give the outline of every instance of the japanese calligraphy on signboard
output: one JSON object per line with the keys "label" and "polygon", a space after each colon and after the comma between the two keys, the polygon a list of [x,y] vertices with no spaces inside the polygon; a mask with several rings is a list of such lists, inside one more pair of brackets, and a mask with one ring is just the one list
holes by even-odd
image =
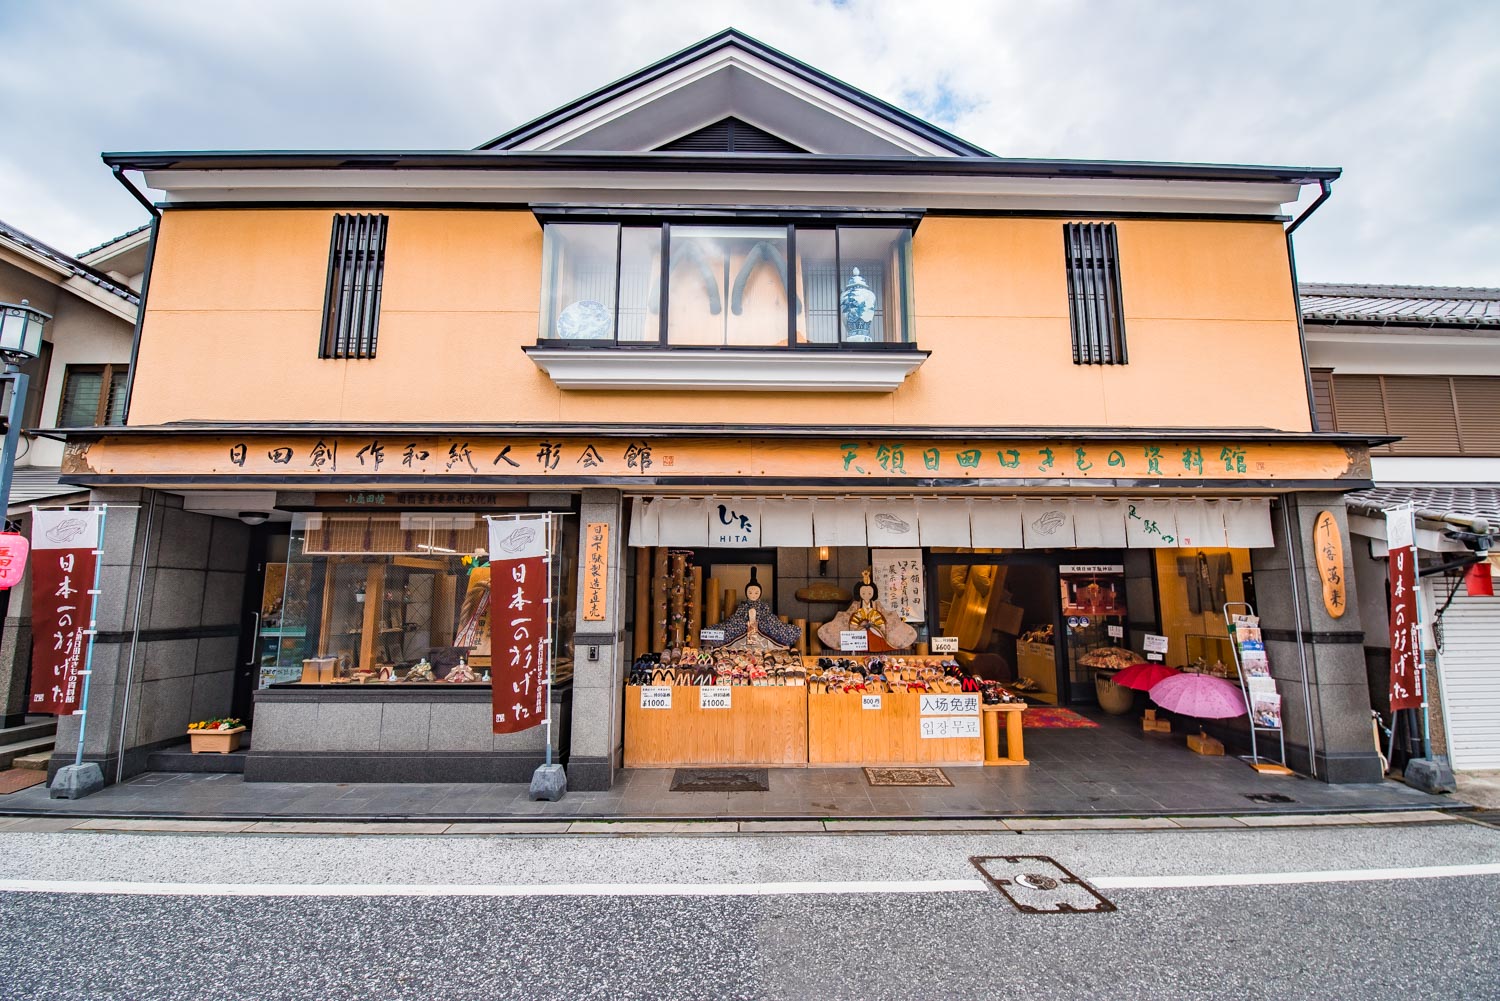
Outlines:
{"label": "japanese calligraphy on signboard", "polygon": [[585,526],[585,542],[582,608],[584,621],[605,621],[608,596],[608,569],[609,525],[605,522],[588,522]]}
{"label": "japanese calligraphy on signboard", "polygon": [[32,559],[32,593],[33,662],[29,712],[68,714],[79,708],[81,676],[91,636],[97,559],[96,552],[100,546],[100,511],[94,510],[35,511],[33,518]]}
{"label": "japanese calligraphy on signboard", "polygon": [[881,602],[901,619],[908,622],[924,622],[926,618],[925,599],[925,583],[921,549],[873,549],[872,554],[873,577]]}
{"label": "japanese calligraphy on signboard", "polygon": [[1414,510],[1408,506],[1387,512],[1387,526],[1390,598],[1390,703],[1392,710],[1418,708],[1423,702],[1422,684],[1421,639],[1417,605],[1417,550],[1415,544]]}
{"label": "japanese calligraphy on signboard", "polygon": [[1330,511],[1321,511],[1314,524],[1313,541],[1325,608],[1331,617],[1338,618],[1344,614],[1347,603],[1347,584],[1345,576],[1343,543],[1337,522]]}
{"label": "japanese calligraphy on signboard", "polygon": [[492,720],[494,733],[517,733],[542,723],[546,717],[551,650],[550,639],[551,602],[549,546],[552,539],[548,514],[494,520],[490,522],[492,666]]}

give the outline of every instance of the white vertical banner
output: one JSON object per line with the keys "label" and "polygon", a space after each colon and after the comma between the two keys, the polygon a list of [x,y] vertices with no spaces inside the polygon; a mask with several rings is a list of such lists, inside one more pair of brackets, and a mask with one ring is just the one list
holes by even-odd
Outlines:
{"label": "white vertical banner", "polygon": [[872,549],[872,579],[878,591],[880,603],[904,621],[921,622],[926,619],[925,596],[925,581],[922,549]]}

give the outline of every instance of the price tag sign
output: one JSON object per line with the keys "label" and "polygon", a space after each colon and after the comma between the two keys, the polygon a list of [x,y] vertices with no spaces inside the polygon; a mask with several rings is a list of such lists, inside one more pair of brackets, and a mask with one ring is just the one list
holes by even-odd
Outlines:
{"label": "price tag sign", "polygon": [[920,699],[920,715],[976,714],[980,711],[979,694],[921,694]]}
{"label": "price tag sign", "polygon": [[953,636],[931,637],[930,644],[930,651],[935,654],[954,654],[958,652],[958,638]]}
{"label": "price tag sign", "polygon": [[1143,647],[1146,652],[1151,653],[1165,654],[1168,649],[1168,638],[1164,636],[1153,634],[1145,634]]}
{"label": "price tag sign", "polygon": [[865,695],[861,696],[861,704],[863,710],[875,710],[877,711],[882,709],[882,696],[877,694],[875,695]]}
{"label": "price tag sign", "polygon": [[980,721],[978,715],[972,716],[946,716],[924,717],[920,719],[920,737],[924,739],[937,738],[978,738],[980,734]]}
{"label": "price tag sign", "polygon": [[700,634],[699,639],[702,644],[722,644],[725,640],[725,632],[721,629],[704,628],[700,630]]}
{"label": "price tag sign", "polygon": [[698,688],[700,699],[700,709],[731,709],[732,690],[731,686],[702,686]]}
{"label": "price tag sign", "polygon": [[641,694],[640,709],[653,709],[670,710],[672,703],[672,688],[668,686],[644,686],[640,689]]}
{"label": "price tag sign", "polygon": [[1112,639],[1119,640],[1123,640],[1125,635],[1123,626],[1115,625],[1108,625],[1107,630],[1108,636]]}
{"label": "price tag sign", "polygon": [[841,630],[840,635],[840,650],[846,652],[866,652],[868,648],[868,633],[864,630]]}

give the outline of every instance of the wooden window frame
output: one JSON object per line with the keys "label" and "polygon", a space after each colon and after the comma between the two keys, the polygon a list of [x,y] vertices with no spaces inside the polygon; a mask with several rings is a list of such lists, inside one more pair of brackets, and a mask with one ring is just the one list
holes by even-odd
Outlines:
{"label": "wooden window frame", "polygon": [[1079,365],[1123,365],[1128,363],[1117,235],[1115,223],[1065,223],[1063,227],[1065,262],[1073,359]]}
{"label": "wooden window frame", "polygon": [[376,354],[389,219],[385,214],[335,214],[332,219],[329,260],[318,357],[326,359],[373,359]]}
{"label": "wooden window frame", "polygon": [[94,427],[113,426],[107,424],[111,393],[110,388],[117,373],[122,373],[129,379],[129,365],[124,363],[105,363],[103,364],[65,364],[62,389],[59,395],[54,426],[59,427],[78,426],[63,424],[64,410],[68,397],[69,386],[76,375],[101,375],[100,390],[95,412]]}

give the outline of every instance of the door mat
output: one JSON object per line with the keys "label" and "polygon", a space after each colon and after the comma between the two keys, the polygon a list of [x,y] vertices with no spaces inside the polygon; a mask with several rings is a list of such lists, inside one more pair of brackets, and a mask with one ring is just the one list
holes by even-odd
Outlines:
{"label": "door mat", "polygon": [[675,792],[769,792],[768,770],[763,768],[753,769],[675,769],[670,790]]}
{"label": "door mat", "polygon": [[43,770],[17,769],[11,769],[0,772],[0,795],[13,793],[37,785],[44,784],[47,779],[47,772]]}
{"label": "door mat", "polygon": [[951,787],[952,783],[941,769],[936,767],[914,768],[867,767],[863,769],[869,786],[934,787]]}
{"label": "door mat", "polygon": [[1028,708],[1021,714],[1023,727],[1028,728],[1097,728],[1099,724],[1069,709],[1056,707],[1033,706]]}

